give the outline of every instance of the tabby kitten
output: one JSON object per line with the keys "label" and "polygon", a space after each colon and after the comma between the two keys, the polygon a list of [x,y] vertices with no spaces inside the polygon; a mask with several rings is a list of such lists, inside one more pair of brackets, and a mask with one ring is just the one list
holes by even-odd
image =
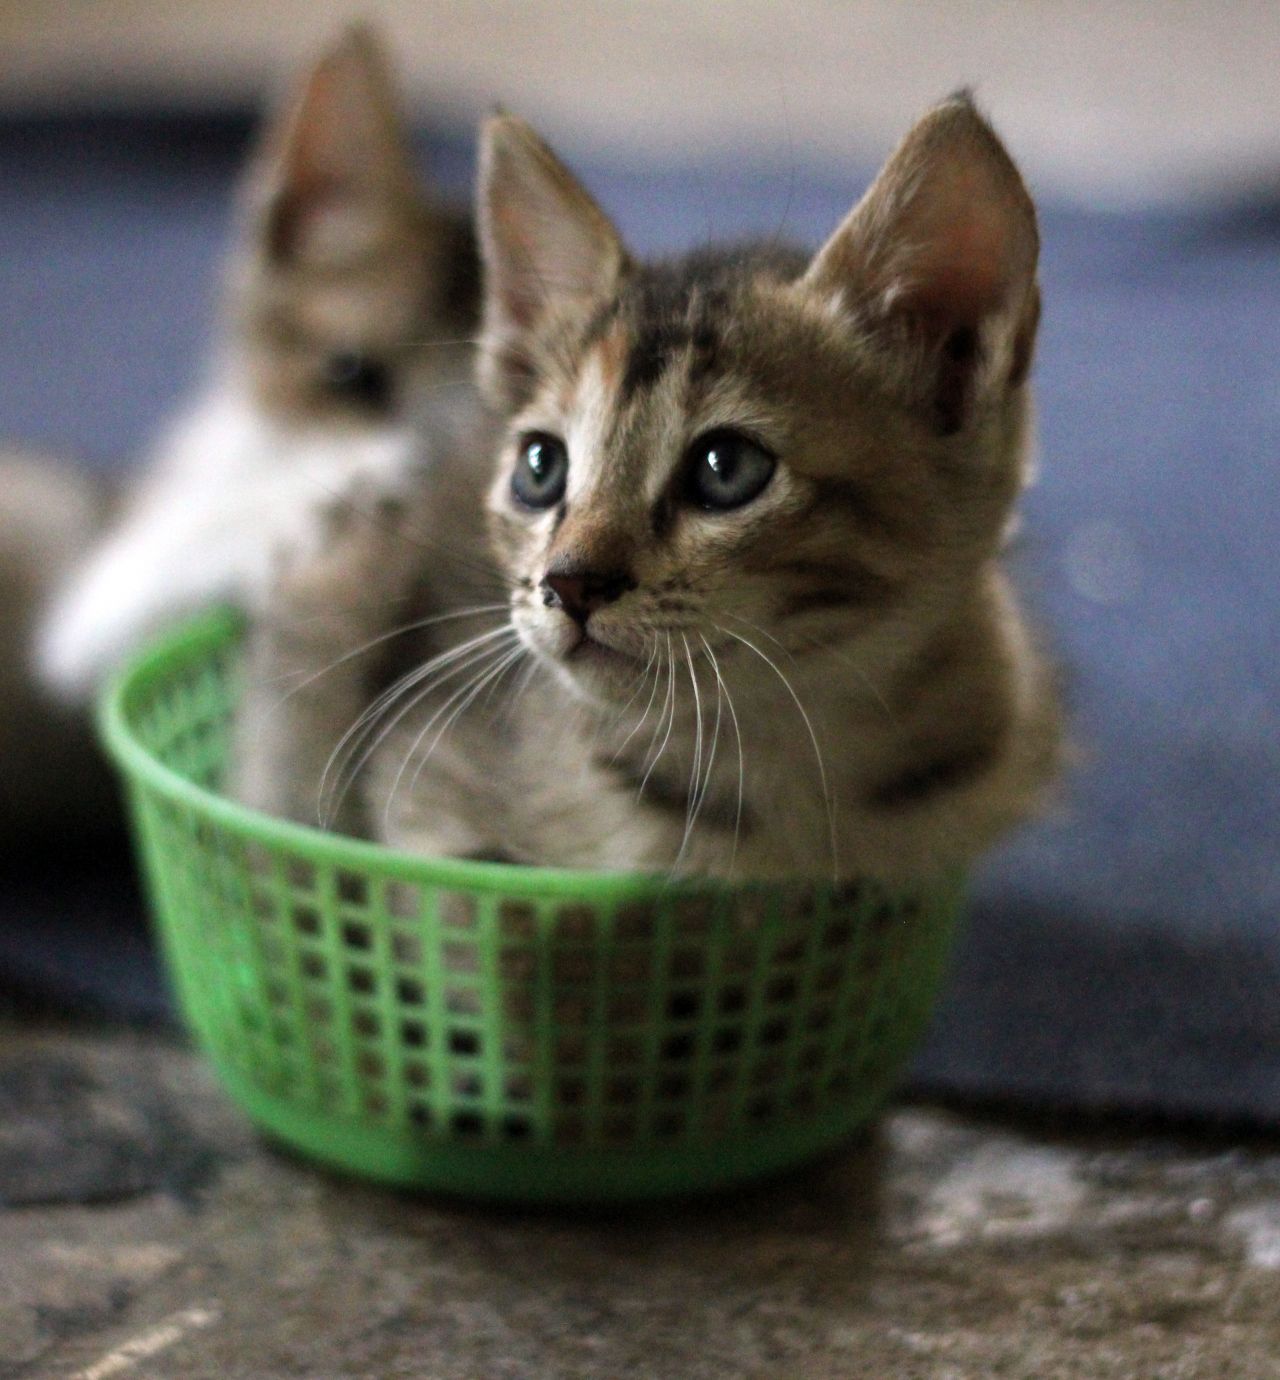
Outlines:
{"label": "tabby kitten", "polygon": [[[241,730],[242,791],[252,802],[314,820],[317,799],[337,823],[420,852],[504,857],[525,862],[747,877],[872,875],[893,882],[920,879],[967,860],[1036,808],[1058,764],[1058,712],[1050,679],[998,565],[1003,532],[1020,485],[1028,427],[1028,377],[1039,310],[1036,213],[1012,161],[965,95],[929,112],[816,256],[775,246],[698,251],[675,263],[636,262],[605,215],[536,135],[516,118],[496,117],[483,132],[478,210],[486,285],[479,379],[496,421],[497,471],[484,500],[499,592],[496,611],[463,617],[486,586],[435,552],[451,516],[440,471],[385,506],[377,526],[334,507],[327,538],[286,563],[252,643],[250,686],[289,672],[307,678],[306,711],[250,693]],[[393,661],[361,684],[356,648],[400,645],[400,680]],[[431,624],[396,638],[386,610],[393,606]],[[340,654],[339,687],[326,699],[327,668]],[[441,628],[475,634],[442,651]],[[469,521],[480,497],[452,512]]]}
{"label": "tabby kitten", "polygon": [[368,30],[353,27],[310,69],[264,130],[240,186],[236,234],[228,258],[221,328],[203,389],[158,445],[101,541],[52,603],[37,642],[42,679],[68,699],[83,699],[121,656],[164,622],[216,598],[244,600],[266,582],[271,551],[294,537],[319,498],[361,473],[389,482],[418,448],[406,419],[436,388],[442,407],[454,375],[466,375],[469,357],[455,343],[475,330],[476,257],[468,220],[429,201],[419,183],[386,60]]}

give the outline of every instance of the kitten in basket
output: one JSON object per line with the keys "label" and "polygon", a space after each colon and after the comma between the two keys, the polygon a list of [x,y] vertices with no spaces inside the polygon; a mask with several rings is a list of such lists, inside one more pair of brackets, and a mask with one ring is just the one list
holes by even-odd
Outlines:
{"label": "kitten in basket", "polygon": [[[1036,213],[1010,156],[965,95],[942,103],[916,125],[863,197],[815,255],[777,245],[702,249],[674,262],[636,262],[603,212],[539,138],[518,119],[497,116],[484,131],[478,206],[485,285],[477,403],[469,431],[418,478],[329,505],[308,540],[287,552],[251,630],[234,788],[250,803],[424,853],[733,877],[827,876],[919,880],[966,861],[1035,809],[1058,767],[1060,719],[1051,677],[998,566],[1003,537],[1024,473],[1030,368],[1039,311]],[[474,478],[481,451],[497,456],[489,483]]]}
{"label": "kitten in basket", "polygon": [[451,378],[466,377],[469,356],[457,346],[475,331],[477,263],[469,219],[429,198],[418,178],[386,57],[368,29],[351,27],[305,73],[263,129],[239,186],[236,233],[227,256],[222,320],[202,386],[164,435],[128,492],[115,496],[85,558],[63,578],[38,629],[36,653],[41,679],[65,700],[82,701],[123,657],[160,627],[216,598],[241,602],[268,578],[270,557],[316,503],[360,474],[388,483],[418,449],[409,419],[428,397],[433,411],[446,410]]}

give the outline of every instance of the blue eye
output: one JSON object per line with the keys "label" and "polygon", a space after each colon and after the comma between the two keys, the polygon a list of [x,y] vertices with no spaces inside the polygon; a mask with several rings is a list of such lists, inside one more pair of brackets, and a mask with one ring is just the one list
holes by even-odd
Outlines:
{"label": "blue eye", "polygon": [[528,508],[543,509],[557,504],[564,497],[568,467],[568,457],[564,443],[559,439],[546,433],[534,432],[522,438],[511,482],[512,493],[517,501]]}
{"label": "blue eye", "polygon": [[693,443],[687,455],[687,490],[690,500],[708,511],[724,511],[739,507],[755,499],[767,485],[776,467],[775,458],[758,443],[736,432],[724,430],[709,433]]}

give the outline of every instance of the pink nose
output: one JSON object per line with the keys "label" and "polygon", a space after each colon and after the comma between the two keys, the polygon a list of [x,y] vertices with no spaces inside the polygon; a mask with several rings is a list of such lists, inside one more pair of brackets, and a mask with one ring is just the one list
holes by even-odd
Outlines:
{"label": "pink nose", "polygon": [[636,587],[636,581],[625,571],[598,571],[575,565],[563,565],[550,567],[541,583],[544,606],[560,608],[579,625],[584,625],[591,614],[601,607],[616,601],[623,594]]}

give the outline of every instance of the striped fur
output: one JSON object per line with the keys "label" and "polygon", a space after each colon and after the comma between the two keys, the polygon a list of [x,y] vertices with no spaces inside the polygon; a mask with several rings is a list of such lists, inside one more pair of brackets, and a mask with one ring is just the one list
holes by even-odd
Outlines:
{"label": "striped fur", "polygon": [[[1000,569],[1001,540],[1024,475],[1030,362],[1038,309],[1035,214],[1009,157],[966,97],[940,105],[913,130],[864,199],[816,256],[776,246],[702,250],[672,263],[637,263],[598,207],[527,125],[500,116],[484,132],[479,213],[487,292],[479,377],[492,417],[477,414],[475,435],[493,434],[497,468],[483,501],[497,576],[469,582],[428,554],[406,562],[392,593],[418,617],[456,614],[481,591],[498,607],[456,626],[480,639],[450,654],[460,635],[423,634],[407,663],[422,678],[372,721],[363,775],[366,831],[411,848],[569,865],[633,867],[738,876],[821,875],[917,878],[969,859],[1038,807],[1058,765],[1058,713],[1051,681]],[[689,498],[694,442],[729,428],[777,457],[772,476],[750,503],[710,512]],[[513,497],[511,476],[530,433],[561,438],[570,457],[564,496],[537,511]],[[402,541],[436,547],[451,518],[471,517],[425,484],[404,510]],[[372,567],[387,538],[366,530],[343,560]],[[357,623],[361,641],[386,630],[375,618]],[[577,607],[566,590],[610,590]]]}

